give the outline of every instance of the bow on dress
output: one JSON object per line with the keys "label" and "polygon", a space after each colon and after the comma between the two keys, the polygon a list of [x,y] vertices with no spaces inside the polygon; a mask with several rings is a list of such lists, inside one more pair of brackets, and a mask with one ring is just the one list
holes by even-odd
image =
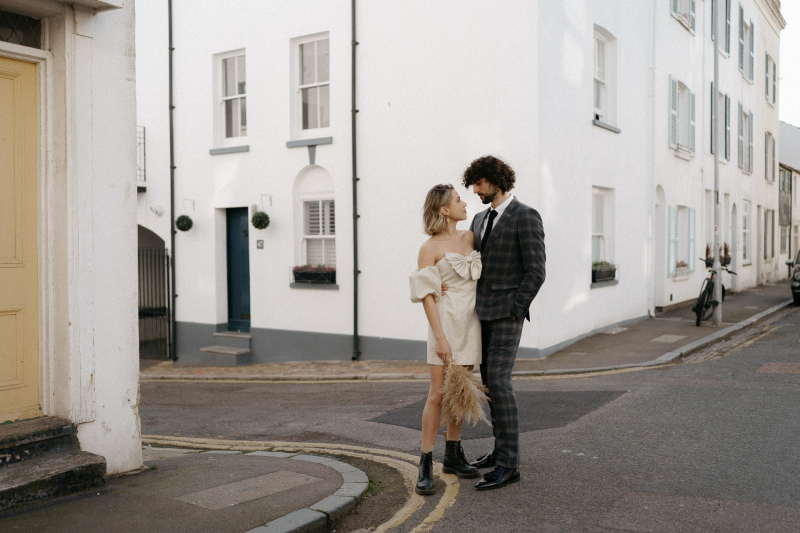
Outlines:
{"label": "bow on dress", "polygon": [[482,269],[482,265],[480,253],[476,251],[472,251],[469,255],[465,256],[457,253],[446,253],[445,256],[453,268],[462,278],[475,280],[479,279]]}

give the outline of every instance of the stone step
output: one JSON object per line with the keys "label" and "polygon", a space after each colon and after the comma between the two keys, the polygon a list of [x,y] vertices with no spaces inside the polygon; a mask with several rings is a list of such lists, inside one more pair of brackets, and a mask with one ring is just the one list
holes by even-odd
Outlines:
{"label": "stone step", "polygon": [[34,419],[21,421],[0,426],[0,466],[32,458],[46,453],[75,450],[79,449],[75,426],[67,420],[55,417],[42,417]]}
{"label": "stone step", "polygon": [[217,332],[213,334],[215,343],[220,345],[229,346],[237,348],[243,348],[250,349],[252,336],[248,333],[234,332],[223,331],[225,332]]}
{"label": "stone step", "polygon": [[251,352],[250,348],[240,348],[218,345],[205,347],[200,349],[201,353],[201,365],[206,366],[238,366],[250,364]]}
{"label": "stone step", "polygon": [[61,451],[48,454],[0,467],[0,511],[18,508],[33,503],[105,485],[106,460],[101,456],[81,451]]}

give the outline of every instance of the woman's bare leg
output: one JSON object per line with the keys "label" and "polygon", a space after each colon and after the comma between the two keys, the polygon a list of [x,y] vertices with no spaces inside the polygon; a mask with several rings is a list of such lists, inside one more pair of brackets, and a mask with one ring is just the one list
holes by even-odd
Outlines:
{"label": "woman's bare leg", "polygon": [[442,387],[444,378],[444,365],[429,365],[431,380],[430,388],[422,417],[422,451],[425,453],[432,451],[435,443],[439,428],[442,397],[440,391]]}
{"label": "woman's bare leg", "polygon": [[[463,419],[457,422],[452,422],[448,424],[446,434],[446,440],[451,441],[460,441],[460,435],[463,422]],[[464,367],[471,372],[474,366],[470,365]]]}

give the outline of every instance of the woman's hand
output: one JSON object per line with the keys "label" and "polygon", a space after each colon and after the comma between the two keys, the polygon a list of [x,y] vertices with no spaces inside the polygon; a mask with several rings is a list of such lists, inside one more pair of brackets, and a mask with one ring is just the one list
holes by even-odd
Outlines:
{"label": "woman's hand", "polygon": [[452,352],[449,343],[446,338],[442,336],[441,338],[437,338],[437,354],[440,359],[447,365],[452,357]]}

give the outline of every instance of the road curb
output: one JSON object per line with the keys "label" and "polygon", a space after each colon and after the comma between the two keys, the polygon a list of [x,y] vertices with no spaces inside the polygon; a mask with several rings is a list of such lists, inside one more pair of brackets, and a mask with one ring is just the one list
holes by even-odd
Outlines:
{"label": "road curb", "polygon": [[266,524],[252,529],[245,533],[312,533],[325,531],[331,523],[356,506],[361,497],[368,487],[368,478],[364,472],[350,465],[328,457],[289,453],[285,452],[273,452],[257,451],[244,454],[265,457],[284,458],[321,464],[329,467],[339,472],[343,479],[343,483],[338,490],[331,495],[313,504],[306,508],[300,509]]}
{"label": "road curb", "polygon": [[536,371],[513,371],[511,376],[539,376],[583,374],[635,368],[645,368],[670,364],[685,355],[696,350],[709,345],[734,332],[742,329],[788,306],[794,302],[791,298],[784,302],[703,338],[666,353],[655,359],[648,362],[575,369],[555,369]]}

